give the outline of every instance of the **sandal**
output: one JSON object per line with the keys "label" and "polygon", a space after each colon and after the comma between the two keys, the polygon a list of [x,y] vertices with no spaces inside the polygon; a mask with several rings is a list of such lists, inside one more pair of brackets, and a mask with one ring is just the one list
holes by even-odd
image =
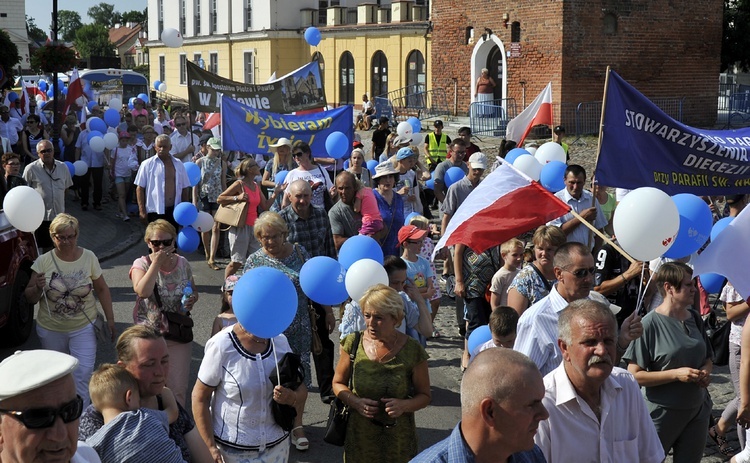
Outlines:
{"label": "sandal", "polygon": [[709,428],[708,433],[709,438],[716,444],[720,453],[725,456],[731,456],[735,455],[737,451],[730,445],[726,437],[719,435],[717,429],[716,425]]}
{"label": "sandal", "polygon": [[298,429],[302,431],[304,426],[297,426],[292,429],[290,434],[291,436],[291,443],[297,450],[301,451],[305,451],[309,449],[309,441],[304,435],[300,437],[295,437],[294,432]]}
{"label": "sandal", "polygon": [[220,270],[220,267],[213,261],[207,261],[208,266],[212,269],[215,270]]}

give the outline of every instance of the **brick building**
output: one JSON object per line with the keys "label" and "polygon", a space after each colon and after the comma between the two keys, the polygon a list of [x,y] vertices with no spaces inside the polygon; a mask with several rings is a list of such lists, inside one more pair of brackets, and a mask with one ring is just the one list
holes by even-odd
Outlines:
{"label": "brick building", "polygon": [[717,91],[722,33],[723,0],[674,0],[669,2],[644,0],[535,0],[498,1],[494,0],[440,0],[432,2],[431,73],[433,88],[443,88],[454,97],[456,114],[466,114],[474,97],[474,84],[482,68],[487,68],[497,83],[495,98],[512,98],[519,108],[530,103],[548,82],[552,82],[557,122],[570,123],[571,108],[582,102],[602,101],[605,72],[608,65],[649,98],[683,98],[683,121],[689,125],[710,126],[716,122]]}

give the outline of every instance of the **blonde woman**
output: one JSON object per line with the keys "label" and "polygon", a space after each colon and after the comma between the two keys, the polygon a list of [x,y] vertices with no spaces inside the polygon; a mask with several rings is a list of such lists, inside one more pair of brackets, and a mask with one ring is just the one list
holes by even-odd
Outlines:
{"label": "blonde woman", "polygon": [[[223,157],[221,149],[221,142],[219,138],[211,137],[207,143],[207,154],[196,161],[201,170],[201,178],[199,186],[193,189],[193,204],[213,216],[218,209],[219,205],[217,201],[221,192],[227,189],[226,178],[227,164]],[[220,222],[214,222],[211,231],[201,233],[207,264],[212,270],[220,270],[219,266],[214,262],[219,242],[220,230]]]}

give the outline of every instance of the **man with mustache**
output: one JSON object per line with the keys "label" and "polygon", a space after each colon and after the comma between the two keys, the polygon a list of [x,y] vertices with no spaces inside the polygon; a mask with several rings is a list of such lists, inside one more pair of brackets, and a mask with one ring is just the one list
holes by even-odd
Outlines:
{"label": "man with mustache", "polygon": [[[595,266],[593,257],[588,247],[578,242],[568,242],[558,248],[553,259],[555,277],[557,281],[548,295],[534,304],[522,314],[518,322],[517,337],[514,349],[528,356],[539,368],[542,375],[546,375],[558,366],[563,360],[561,351],[557,344],[558,334],[557,322],[560,312],[572,302],[580,299],[589,298],[604,299],[601,295],[592,291],[594,280]],[[641,336],[643,329],[639,316],[634,312],[623,321],[617,344],[617,360],[623,354],[632,340]]]}
{"label": "man with mustache", "polygon": [[543,402],[550,415],[549,419],[540,423],[535,442],[542,450],[548,462],[607,462],[622,461],[647,463],[664,461],[665,455],[639,387],[632,375],[622,368],[613,366],[616,358],[617,326],[614,314],[603,304],[586,298],[571,303],[559,314],[558,327],[559,335],[558,344],[563,356],[563,363],[544,378],[546,392]]}

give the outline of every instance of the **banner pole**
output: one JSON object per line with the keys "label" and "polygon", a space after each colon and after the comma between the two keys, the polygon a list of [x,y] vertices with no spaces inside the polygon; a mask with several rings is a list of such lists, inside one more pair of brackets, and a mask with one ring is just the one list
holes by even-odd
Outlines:
{"label": "banner pole", "polygon": [[626,252],[610,238],[598,230],[581,216],[573,209],[571,209],[570,212],[573,216],[577,218],[581,223],[587,227],[594,233],[604,240],[603,241],[609,244],[631,263],[635,263],[637,261]]}
{"label": "banner pole", "polygon": [[[607,66],[606,71],[603,97],[602,102],[602,107],[600,117],[600,123],[598,141],[595,160],[594,169],[592,173],[592,179],[595,179],[595,174],[598,163],[598,157],[599,159],[602,144],[604,119],[606,107],[608,84],[610,72],[610,66]],[[587,245],[591,248],[591,240],[593,239],[593,235],[589,232]],[[592,202],[590,207],[594,207],[596,199],[595,195],[592,195]]]}

